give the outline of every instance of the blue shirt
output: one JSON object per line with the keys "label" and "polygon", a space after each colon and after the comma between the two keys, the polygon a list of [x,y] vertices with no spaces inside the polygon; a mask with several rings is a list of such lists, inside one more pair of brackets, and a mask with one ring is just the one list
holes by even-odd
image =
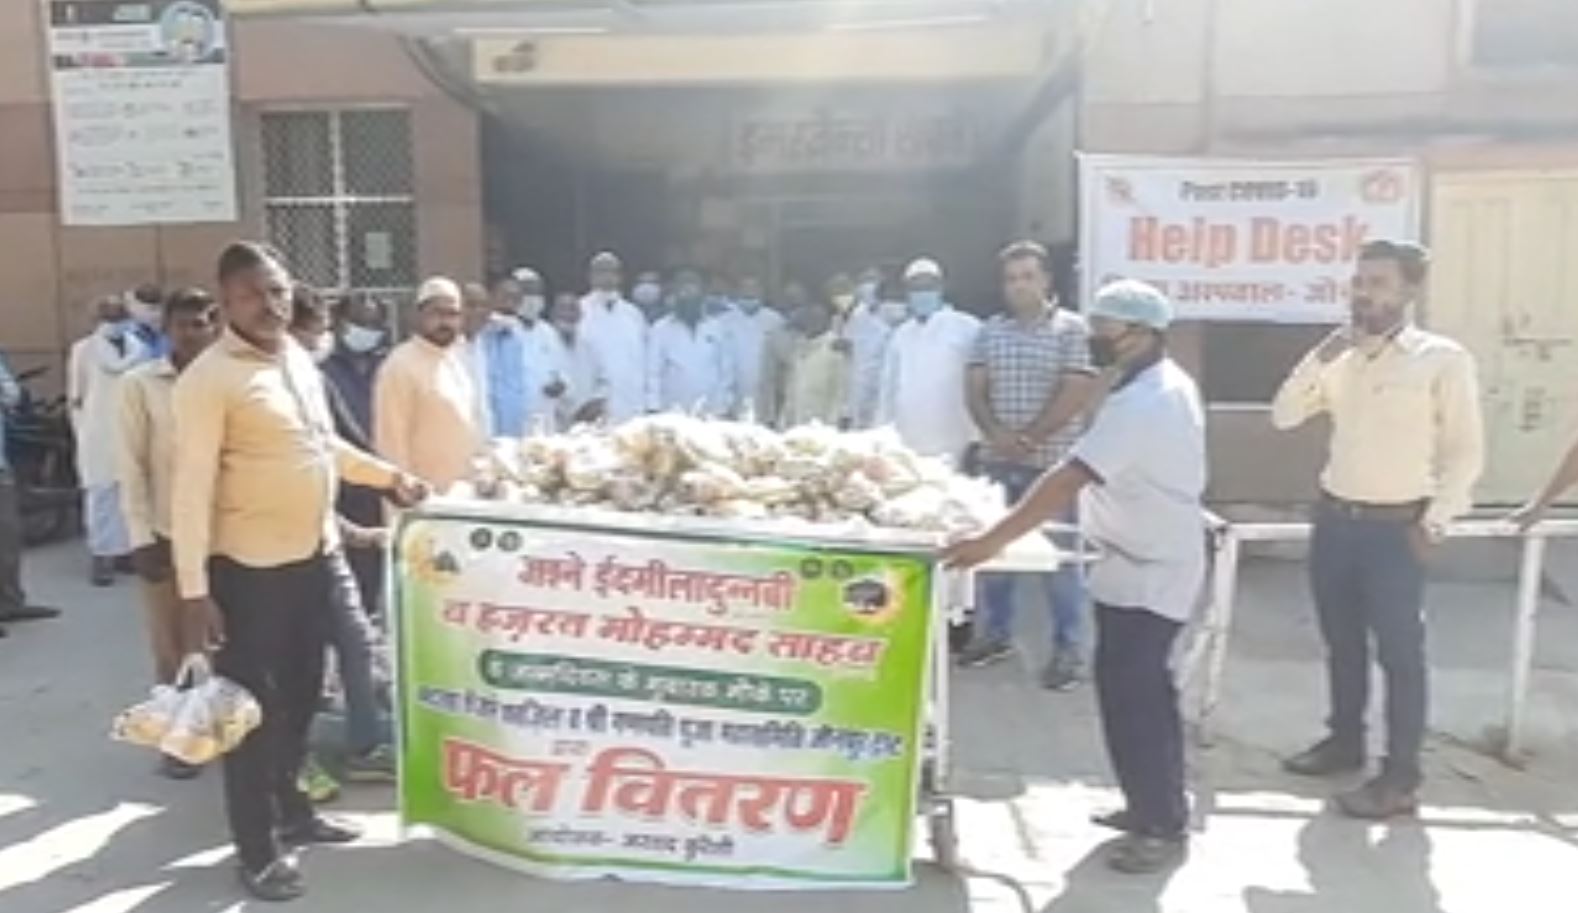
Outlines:
{"label": "blue shirt", "polygon": [[169,352],[169,344],[167,339],[159,329],[139,322],[135,320],[127,320],[123,325],[123,330],[134,336],[143,344],[146,356],[143,360],[150,361],[167,356]]}
{"label": "blue shirt", "polygon": [[536,391],[543,385],[535,380],[545,366],[531,363],[535,360],[529,357],[531,341],[521,321],[511,318],[490,320],[478,335],[485,370],[483,398],[487,408],[492,436],[517,438],[525,435]]}

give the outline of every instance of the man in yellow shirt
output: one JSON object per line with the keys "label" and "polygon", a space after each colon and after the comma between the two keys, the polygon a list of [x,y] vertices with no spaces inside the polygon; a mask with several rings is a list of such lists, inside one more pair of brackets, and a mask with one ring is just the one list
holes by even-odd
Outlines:
{"label": "man in yellow shirt", "polygon": [[473,461],[486,444],[481,399],[467,358],[463,337],[462,292],[452,280],[434,277],[422,284],[417,297],[417,335],[396,347],[380,369],[374,388],[374,443],[380,455],[416,473],[442,491],[468,475]]}
{"label": "man in yellow shirt", "polygon": [[1330,710],[1328,737],[1283,764],[1290,773],[1307,776],[1347,774],[1364,768],[1372,643],[1385,683],[1386,755],[1379,775],[1360,788],[1335,797],[1339,809],[1354,818],[1381,819],[1414,812],[1421,780],[1420,755],[1427,722],[1428,683],[1423,602],[1425,557],[1451,521],[1472,507],[1472,488],[1483,466],[1483,437],[1474,359],[1459,343],[1418,329],[1410,318],[1428,273],[1428,255],[1417,245],[1380,240],[1362,247],[1353,284],[1350,322],[1333,333],[1296,367],[1273,401],[1274,425],[1287,430],[1323,413],[1331,420],[1330,453],[1315,514],[1310,555],[1311,583],[1327,657]]}
{"label": "man in yellow shirt", "polygon": [[309,354],[289,338],[292,279],[275,252],[259,244],[233,243],[219,258],[218,278],[226,330],[178,377],[173,398],[178,447],[172,508],[172,539],[177,583],[194,636],[219,645],[215,671],[247,688],[262,706],[262,724],[224,759],[226,805],[244,887],[260,900],[287,901],[303,894],[301,876],[283,847],[313,843],[346,842],[358,836],[354,830],[318,817],[297,786],[311,720],[320,696],[333,586],[332,560],[341,548],[333,508],[339,478],[383,490],[399,503],[414,503],[427,493],[423,483],[345,443],[333,431],[320,376]]}
{"label": "man in yellow shirt", "polygon": [[[175,440],[173,394],[178,375],[212,343],[218,331],[215,300],[202,289],[187,289],[170,295],[162,316],[163,330],[171,347],[168,355],[136,367],[123,378],[117,456],[119,492],[137,574],[141,578],[147,626],[158,683],[171,684],[185,655],[202,649],[202,643],[187,645],[181,605],[174,578],[170,544]],[[187,779],[197,774],[199,768],[166,755],[160,770],[171,779]]]}

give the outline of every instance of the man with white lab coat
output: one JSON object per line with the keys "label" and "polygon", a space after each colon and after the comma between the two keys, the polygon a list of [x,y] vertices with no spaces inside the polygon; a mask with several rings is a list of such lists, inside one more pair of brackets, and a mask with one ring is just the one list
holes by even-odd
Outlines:
{"label": "man with white lab coat", "polygon": [[732,307],[718,319],[726,335],[734,368],[733,386],[739,402],[733,407],[736,414],[743,417],[759,408],[755,401],[760,387],[764,354],[767,342],[785,323],[783,315],[764,305],[762,281],[754,276],[741,279]]}
{"label": "man with white lab coat", "polygon": [[653,326],[647,349],[647,390],[649,411],[680,411],[716,417],[730,415],[736,403],[735,368],[726,333],[719,320],[705,316],[706,300],[701,277],[693,271],[682,270],[675,277],[673,311]]}
{"label": "man with white lab coat", "polygon": [[904,300],[896,283],[884,283],[881,271],[872,267],[863,272],[856,283],[855,300],[850,308],[838,317],[835,329],[841,341],[847,346],[851,360],[848,413],[854,428],[869,428],[875,423],[882,383],[882,369],[888,345],[894,330],[909,317],[908,303]]}
{"label": "man with white lab coat", "polygon": [[581,300],[583,314],[578,333],[582,342],[592,347],[607,371],[608,389],[606,417],[610,424],[617,424],[641,414],[646,407],[647,324],[642,311],[621,296],[622,265],[618,257],[610,252],[602,252],[591,259],[589,275],[592,290]]}
{"label": "man with white lab coat", "polygon": [[979,320],[956,309],[944,299],[944,276],[938,262],[924,258],[911,262],[904,275],[911,317],[894,331],[886,350],[877,416],[878,424],[892,423],[905,444],[922,455],[946,457],[958,466],[970,444],[977,439],[977,430],[969,414],[966,396],[966,372],[980,327]]}

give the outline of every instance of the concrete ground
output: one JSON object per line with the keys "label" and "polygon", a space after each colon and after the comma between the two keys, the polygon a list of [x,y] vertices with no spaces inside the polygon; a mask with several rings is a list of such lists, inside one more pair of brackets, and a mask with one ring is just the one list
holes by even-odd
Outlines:
{"label": "concrete ground", "polygon": [[[534,880],[469,860],[430,843],[399,843],[387,789],[356,789],[341,806],[370,828],[360,844],[307,857],[311,894],[292,908],[306,913],[374,910],[476,913],[510,910],[772,913],[815,905],[826,913],[1437,913],[1571,913],[1578,904],[1578,609],[1549,600],[1544,607],[1530,732],[1534,758],[1523,772],[1509,769],[1479,751],[1501,718],[1513,596],[1510,547],[1453,550],[1442,556],[1430,608],[1437,689],[1425,809],[1419,821],[1376,827],[1341,820],[1322,810],[1333,784],[1293,782],[1276,771],[1277,755],[1301,746],[1318,732],[1324,686],[1299,564],[1259,560],[1246,566],[1215,744],[1192,757],[1200,823],[1190,863],[1169,877],[1131,879],[1106,873],[1094,848],[1107,836],[1087,823],[1087,815],[1114,802],[1088,689],[1052,696],[1032,687],[1035,658],[954,677],[953,714],[962,851],[969,867],[961,876],[921,863],[907,891],[794,895],[673,890],[613,883],[563,884]],[[142,692],[147,665],[132,586],[97,592],[83,583],[77,547],[61,546],[29,555],[27,573],[34,597],[68,609],[61,621],[12,627],[0,658],[0,913],[188,913],[259,908],[239,901],[233,882],[215,775],[180,785],[154,777],[146,753],[107,741],[111,716]],[[1555,590],[1578,594],[1578,555],[1561,548],[1552,554]],[[1045,635],[1040,612],[1021,617],[1025,653],[1036,653]]]}

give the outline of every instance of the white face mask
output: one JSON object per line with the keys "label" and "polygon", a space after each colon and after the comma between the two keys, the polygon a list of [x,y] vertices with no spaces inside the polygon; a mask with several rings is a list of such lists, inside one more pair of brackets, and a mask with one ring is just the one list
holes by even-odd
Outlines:
{"label": "white face mask", "polygon": [[540,295],[525,295],[520,299],[519,310],[520,315],[530,320],[535,320],[542,312],[545,305],[545,298]]}
{"label": "white face mask", "polygon": [[878,316],[886,323],[891,326],[896,326],[904,322],[910,315],[910,308],[907,301],[883,301],[878,304]]}
{"label": "white face mask", "polygon": [[654,283],[639,283],[632,290],[633,302],[646,308],[655,305],[662,299],[662,287]]}
{"label": "white face mask", "polygon": [[366,353],[371,351],[383,341],[384,333],[380,330],[349,323],[344,330],[343,339],[347,348],[356,353]]}

